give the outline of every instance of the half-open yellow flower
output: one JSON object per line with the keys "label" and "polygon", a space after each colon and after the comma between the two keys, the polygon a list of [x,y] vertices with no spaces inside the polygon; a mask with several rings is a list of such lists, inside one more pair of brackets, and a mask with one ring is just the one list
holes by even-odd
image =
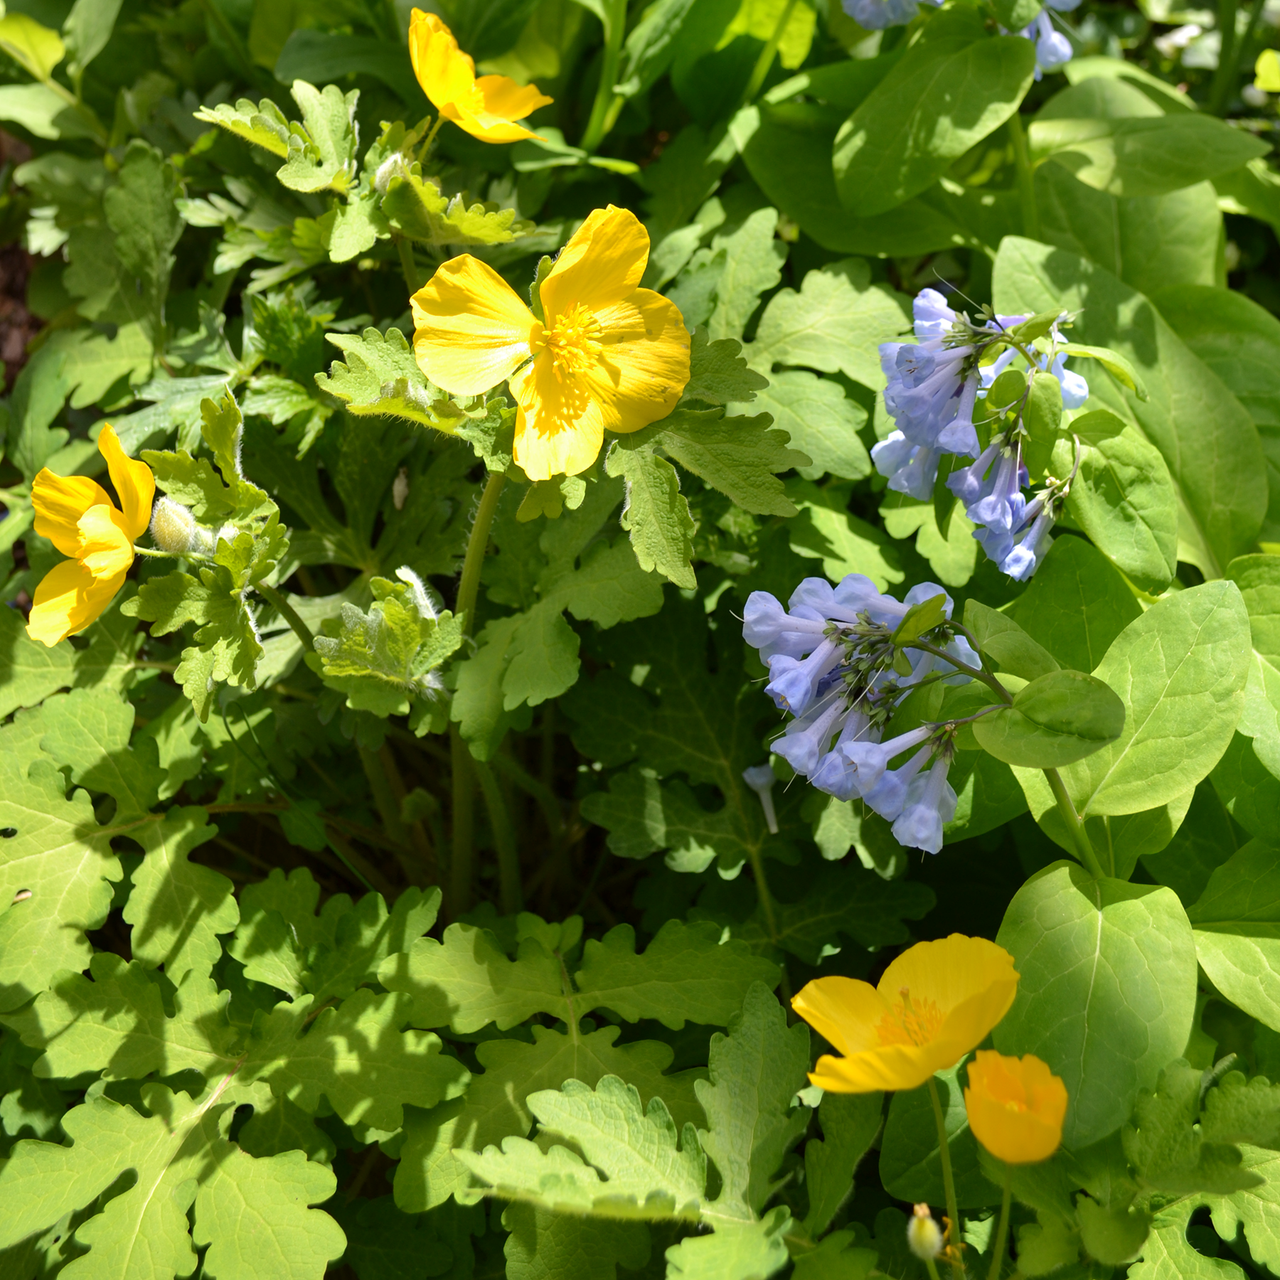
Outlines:
{"label": "half-open yellow flower", "polygon": [[436,15],[413,9],[408,36],[410,57],[417,81],[440,114],[480,140],[492,143],[507,143],[537,136],[524,126],[514,123],[554,100],[540,92],[535,85],[521,86],[506,76],[488,75],[476,78],[474,60],[462,51],[449,28]]}
{"label": "half-open yellow flower", "polygon": [[1013,1004],[1019,977],[1009,953],[989,940],[954,934],[942,940],[918,943],[890,963],[877,986],[845,977],[824,977],[808,983],[792,1001],[794,1010],[845,1056],[822,1055],[809,1077],[812,1083],[832,1092],[853,1093],[917,1088],[939,1071],[954,1065],[985,1038]]}
{"label": "half-open yellow flower", "polygon": [[689,380],[690,338],[678,307],[660,294],[638,287],[648,259],[649,236],[632,212],[610,206],[593,212],[565,246],[539,288],[545,320],[540,322],[495,270],[468,254],[449,260],[411,300],[415,325],[414,350],[419,365],[434,384],[455,395],[477,395],[507,379],[518,404],[514,457],[532,481],[584,471],[599,455],[605,431],[631,433],[668,415]]}
{"label": "half-open yellow flower", "polygon": [[1050,1158],[1060,1145],[1068,1099],[1065,1083],[1040,1059],[1032,1054],[1017,1058],[982,1049],[968,1067],[968,1085],[964,1094],[970,1129],[976,1138],[992,1155],[1010,1164],[1036,1163]]}
{"label": "half-open yellow flower", "polygon": [[37,586],[27,628],[29,636],[51,647],[100,617],[122,585],[134,558],[133,543],[148,527],[155,487],[153,474],[147,464],[128,458],[111,426],[105,424],[97,441],[123,509],[117,509],[104,489],[93,480],[82,476],[61,477],[44,468],[36,477],[32,489],[36,533],[51,540],[68,559],[51,570]]}

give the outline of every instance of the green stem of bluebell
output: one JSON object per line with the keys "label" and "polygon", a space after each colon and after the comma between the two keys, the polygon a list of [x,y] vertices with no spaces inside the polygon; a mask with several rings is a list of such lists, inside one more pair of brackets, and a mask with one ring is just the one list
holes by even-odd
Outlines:
{"label": "green stem of bluebell", "polygon": [[303,644],[305,651],[310,652],[314,647],[314,636],[310,629],[300,616],[288,602],[284,594],[274,587],[264,582],[255,583],[255,588],[281,615]]}
{"label": "green stem of bluebell", "polygon": [[1238,74],[1238,63],[1239,47],[1236,34],[1236,17],[1238,10],[1238,0],[1218,0],[1218,28],[1221,38],[1218,66],[1212,84],[1208,109],[1218,117],[1223,114]]}
{"label": "green stem of bluebell", "polygon": [[495,846],[498,855],[500,905],[503,915],[514,915],[523,910],[523,892],[516,836],[502,791],[493,771],[486,762],[472,761],[471,767],[477,776],[485,799]]}
{"label": "green stem of bluebell", "polygon": [[779,47],[798,0],[788,0],[777,20],[773,32],[758,58],[742,98],[740,105],[745,106],[753,100],[760,90],[771,68]]}
{"label": "green stem of bluebell", "polygon": [[[475,772],[470,751],[455,723],[451,726],[452,801],[452,840],[450,854],[450,914],[455,918],[470,907],[473,883],[473,841]],[[471,636],[484,556],[488,547],[489,534],[505,479],[501,472],[490,473],[469,536],[454,612],[462,618],[463,636]]]}
{"label": "green stem of bluebell", "polygon": [[1056,768],[1043,770],[1054,794],[1058,809],[1071,835],[1081,862],[1095,878],[1103,878],[1105,872],[1092,845],[1082,819],[1076,811],[1061,775]]}
{"label": "green stem of bluebell", "polygon": [[953,1246],[952,1255],[953,1274],[957,1277],[964,1277],[964,1267],[960,1259],[961,1227],[945,1119],[935,1077],[930,1077],[927,1085],[932,1103],[938,1135],[940,1161],[950,1227],[949,1243]]}
{"label": "green stem of bluebell", "polygon": [[1034,172],[1030,162],[1027,139],[1019,113],[1015,110],[1008,120],[1008,129],[1014,149],[1024,235],[1034,240],[1040,240],[1040,226],[1034,186]]}
{"label": "green stem of bluebell", "polygon": [[988,1280],[999,1280],[1007,1247],[1011,1201],[1011,1167],[1005,1163],[1004,1169],[1002,1201],[999,1221],[996,1234],[991,1264],[988,1275]]}
{"label": "green stem of bluebell", "polygon": [[616,82],[626,24],[626,0],[605,0],[606,18],[603,23],[605,40],[602,56],[600,78],[588,123],[579,144],[582,149],[591,155],[599,147],[616,117],[614,86]]}

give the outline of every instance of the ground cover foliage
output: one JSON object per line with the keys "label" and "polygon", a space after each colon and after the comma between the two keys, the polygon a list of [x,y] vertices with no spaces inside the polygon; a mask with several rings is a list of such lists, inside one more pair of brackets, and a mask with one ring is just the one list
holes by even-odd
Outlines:
{"label": "ground cover foliage", "polygon": [[[953,1205],[952,1274],[1154,1279],[1280,1275],[1280,251],[1280,179],[1269,156],[1280,75],[1266,0],[1210,10],[958,0],[935,6],[855,0],[439,0],[432,8],[480,67],[550,96],[515,142],[442,118],[415,76],[401,0],[11,0],[0,19],[3,239],[31,254],[25,308],[41,324],[0,412],[0,1268],[2,1280],[492,1277],[544,1280],[926,1277],[906,1235],[912,1204]],[[688,376],[656,419],[605,439],[590,466],[533,480],[513,378],[462,393],[430,381],[409,298],[464,252],[506,280],[541,326],[553,258],[595,210],[631,210],[649,240],[641,285],[673,302],[689,335]],[[877,979],[904,947],[955,933],[998,941],[1021,978],[986,1047],[1047,1062],[1070,1100],[1051,1160],[1003,1166],[969,1132],[965,1060],[938,1072],[939,1118],[926,1091],[825,1093],[806,1078],[829,1047],[789,1003],[815,978]],[[97,564],[38,525],[32,485],[43,471],[109,484],[118,527],[135,517],[111,440],[155,477],[156,516],[88,624],[44,644],[26,629],[40,582]],[[996,1229],[1006,1184],[1012,1233]]]}

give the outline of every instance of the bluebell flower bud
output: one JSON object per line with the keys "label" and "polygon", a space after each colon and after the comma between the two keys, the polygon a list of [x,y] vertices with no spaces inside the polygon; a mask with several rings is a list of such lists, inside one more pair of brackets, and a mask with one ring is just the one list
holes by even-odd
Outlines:
{"label": "bluebell flower bud", "polygon": [[957,801],[956,794],[946,780],[951,761],[949,752],[938,753],[927,773],[919,774],[910,783],[904,807],[891,828],[895,837],[904,847],[913,847],[936,853],[942,849],[944,824],[954,817]]}
{"label": "bluebell flower bud", "polygon": [[758,795],[764,812],[767,828],[771,834],[777,834],[779,830],[771,791],[777,780],[771,766],[767,762],[761,765],[753,766],[743,771],[742,776],[747,785]]}

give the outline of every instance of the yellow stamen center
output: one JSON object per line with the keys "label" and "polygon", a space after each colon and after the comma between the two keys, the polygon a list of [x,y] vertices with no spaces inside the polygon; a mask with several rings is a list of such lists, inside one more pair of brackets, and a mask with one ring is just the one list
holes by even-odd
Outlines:
{"label": "yellow stamen center", "polygon": [[600,325],[591,311],[583,304],[576,304],[555,319],[544,331],[540,342],[552,355],[557,376],[561,377],[581,375],[594,366],[601,350]]}
{"label": "yellow stamen center", "polygon": [[900,992],[901,999],[878,1023],[876,1029],[881,1045],[924,1045],[935,1039],[942,1021],[942,1015],[936,1003],[932,1000],[912,1001],[909,991],[905,986]]}

